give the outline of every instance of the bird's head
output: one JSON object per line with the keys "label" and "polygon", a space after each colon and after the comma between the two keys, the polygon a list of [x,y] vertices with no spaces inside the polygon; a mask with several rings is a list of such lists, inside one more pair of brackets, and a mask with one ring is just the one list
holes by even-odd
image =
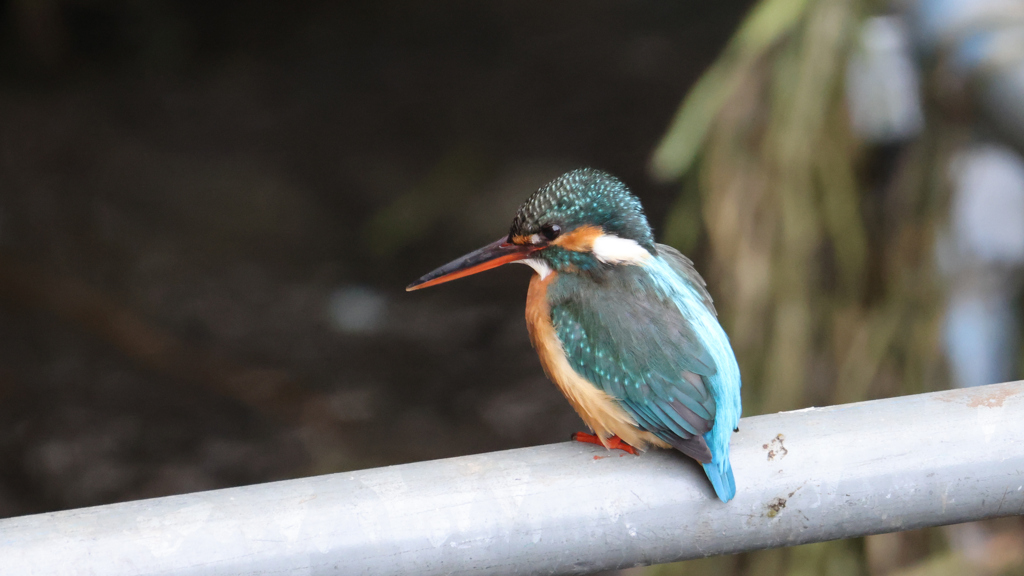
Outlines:
{"label": "bird's head", "polygon": [[434,270],[408,286],[407,291],[424,288],[480,272],[511,262],[522,262],[530,265],[543,277],[551,272],[595,274],[618,265],[638,264],[656,253],[653,236],[639,201],[621,181],[606,173],[587,168],[567,172],[538,190],[519,207],[507,236]]}

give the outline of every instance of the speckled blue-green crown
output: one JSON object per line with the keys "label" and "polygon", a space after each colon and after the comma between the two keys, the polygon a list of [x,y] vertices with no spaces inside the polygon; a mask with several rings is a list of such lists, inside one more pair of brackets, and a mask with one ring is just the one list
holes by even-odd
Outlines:
{"label": "speckled blue-green crown", "polygon": [[620,180],[607,173],[590,168],[581,168],[562,175],[536,191],[521,205],[511,225],[510,236],[523,235],[528,236],[538,232],[543,225],[557,224],[566,232],[582,225],[599,225],[608,233],[633,240],[649,250],[654,250],[654,238],[640,202]]}

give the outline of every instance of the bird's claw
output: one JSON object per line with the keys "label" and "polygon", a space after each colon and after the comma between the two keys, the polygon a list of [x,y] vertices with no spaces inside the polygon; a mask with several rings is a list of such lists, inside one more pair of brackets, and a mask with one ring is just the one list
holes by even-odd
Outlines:
{"label": "bird's claw", "polygon": [[609,449],[618,449],[634,455],[640,455],[636,449],[620,439],[617,435],[609,438],[604,442],[596,435],[583,432],[576,432],[570,438],[575,441],[594,444],[604,446]]}

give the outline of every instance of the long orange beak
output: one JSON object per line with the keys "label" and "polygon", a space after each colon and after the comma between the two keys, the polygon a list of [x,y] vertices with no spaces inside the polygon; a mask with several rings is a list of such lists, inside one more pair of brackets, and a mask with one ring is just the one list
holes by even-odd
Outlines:
{"label": "long orange beak", "polygon": [[465,255],[425,275],[408,286],[406,290],[411,291],[432,286],[474,274],[500,266],[507,263],[527,258],[537,247],[520,245],[509,243],[505,237],[475,251]]}

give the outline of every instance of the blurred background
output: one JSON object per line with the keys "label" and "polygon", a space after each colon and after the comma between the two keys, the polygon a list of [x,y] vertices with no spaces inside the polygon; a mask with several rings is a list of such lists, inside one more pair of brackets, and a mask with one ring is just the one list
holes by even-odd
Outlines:
{"label": "blurred background", "polygon": [[[430,269],[505,233],[515,209],[532,191],[566,170],[589,164],[620,176],[642,198],[658,238],[691,255],[708,281],[743,370],[746,415],[1019,379],[1024,351],[1020,338],[1024,237],[1024,2],[1007,0],[739,0],[716,2],[366,2],[206,0],[0,0],[0,517],[563,441],[582,423],[543,375],[527,338],[522,312],[529,269],[512,266],[432,290],[407,295],[403,286]],[[1018,518],[621,571],[630,575],[1024,575],[1024,527]]]}

